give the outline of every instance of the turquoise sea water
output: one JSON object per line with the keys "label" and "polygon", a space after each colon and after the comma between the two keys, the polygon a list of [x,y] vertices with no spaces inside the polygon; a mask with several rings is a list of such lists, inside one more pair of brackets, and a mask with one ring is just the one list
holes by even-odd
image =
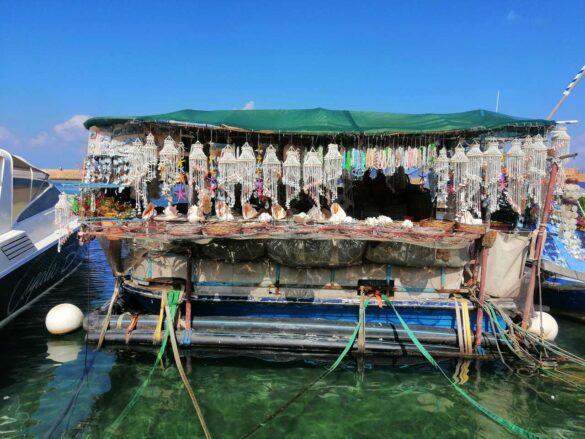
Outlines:
{"label": "turquoise sea water", "polygon": [[[85,311],[93,309],[107,300],[112,293],[113,279],[99,246],[92,242],[88,262],[42,300],[0,332],[0,437],[103,437],[147,375],[155,359],[153,352],[138,352],[108,348],[96,353],[91,345],[86,350],[83,331],[61,337],[51,336],[44,328],[44,316],[57,303],[72,302]],[[422,361],[414,365],[369,365],[361,372],[350,360],[298,400],[283,414],[257,433],[257,438],[314,438],[433,437],[450,438],[474,437],[487,438],[514,437],[468,405],[437,372]],[[187,373],[203,408],[208,425],[214,438],[239,438],[321,373],[326,365],[307,362],[281,362],[236,358],[213,359],[193,357],[186,364]],[[499,362],[486,363],[472,362],[463,388],[484,405],[499,415],[543,437],[585,437],[585,394],[564,383],[545,376],[521,376],[510,372]],[[192,407],[170,356],[165,361],[165,369],[157,368],[149,386],[114,436],[121,438],[166,437],[203,437]],[[560,319],[559,344],[577,354],[585,356],[584,325]],[[563,368],[577,377],[575,383],[585,387],[585,371]],[[457,367],[457,362],[443,362],[451,375]]]}

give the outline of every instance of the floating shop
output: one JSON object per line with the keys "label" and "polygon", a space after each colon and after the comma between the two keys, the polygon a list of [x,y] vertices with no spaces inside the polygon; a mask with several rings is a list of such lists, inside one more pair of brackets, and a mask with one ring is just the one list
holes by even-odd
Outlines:
{"label": "floating shop", "polygon": [[[98,239],[117,279],[110,304],[88,316],[84,325],[90,342],[150,346],[162,343],[170,329],[181,347],[214,355],[322,356],[336,354],[349,345],[351,352],[373,358],[421,355],[417,341],[435,356],[467,358],[538,352],[538,336],[525,331],[534,322],[533,295],[536,271],[524,276],[526,260],[538,260],[543,246],[543,234],[515,227],[521,217],[523,224],[546,224],[556,174],[570,145],[563,127],[550,120],[518,118],[483,110],[449,114],[404,114],[316,109],[304,110],[181,111],[151,116],[90,118],[85,124],[89,134],[81,194],[59,211],[64,225],[72,214],[80,217],[82,241]],[[175,315],[167,321],[169,304]],[[553,339],[555,328],[545,328]]]}

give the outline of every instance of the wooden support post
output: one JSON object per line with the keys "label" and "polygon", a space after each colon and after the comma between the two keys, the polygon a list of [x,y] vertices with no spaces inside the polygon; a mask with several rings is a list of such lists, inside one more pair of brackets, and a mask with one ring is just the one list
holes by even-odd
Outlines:
{"label": "wooden support post", "polygon": [[363,354],[365,353],[365,300],[364,287],[360,287],[360,297],[359,318],[361,319],[361,323],[359,328],[358,337],[358,353]]}
{"label": "wooden support post", "polygon": [[479,348],[481,345],[482,330],[483,322],[483,309],[482,307],[485,301],[485,287],[487,275],[487,265],[489,253],[489,249],[485,247],[481,249],[480,264],[480,282],[479,299],[480,305],[477,310],[476,324],[475,341],[475,348]]}
{"label": "wooden support post", "polygon": [[191,301],[192,297],[192,291],[193,287],[192,280],[192,253],[191,249],[187,249],[187,265],[186,269],[187,273],[186,282],[186,303],[185,307],[186,311],[185,320],[185,325],[187,331],[192,329],[191,319],[192,321],[192,311],[191,309],[192,305]]}
{"label": "wooden support post", "polygon": [[107,313],[102,323],[102,326],[97,345],[96,351],[101,349],[101,347],[105,339],[105,336],[110,323],[112,313],[114,304],[117,300],[121,286],[122,282],[122,277],[116,277],[116,281],[112,297],[111,296],[110,302]]}
{"label": "wooden support post", "polygon": [[532,314],[534,297],[534,293],[537,271],[539,267],[541,255],[544,244],[546,228],[550,214],[552,210],[552,201],[558,170],[558,165],[554,159],[551,168],[546,196],[542,211],[542,216],[540,222],[536,239],[534,260],[532,261],[532,265],[528,287],[524,307],[522,323],[522,328],[527,330]]}

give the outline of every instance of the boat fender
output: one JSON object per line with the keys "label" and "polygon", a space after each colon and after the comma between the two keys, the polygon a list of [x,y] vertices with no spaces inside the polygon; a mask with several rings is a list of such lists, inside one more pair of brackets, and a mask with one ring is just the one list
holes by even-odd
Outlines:
{"label": "boat fender", "polygon": [[77,306],[67,303],[57,305],[50,310],[46,317],[45,322],[47,330],[52,334],[58,335],[70,333],[80,328],[82,324],[84,316],[82,311]]}
{"label": "boat fender", "polygon": [[545,312],[541,312],[537,311],[534,315],[530,321],[530,325],[527,331],[540,337],[541,319],[541,313],[542,315],[542,321],[543,335],[545,340],[551,342],[555,339],[558,334],[558,324],[554,318],[549,314]]}

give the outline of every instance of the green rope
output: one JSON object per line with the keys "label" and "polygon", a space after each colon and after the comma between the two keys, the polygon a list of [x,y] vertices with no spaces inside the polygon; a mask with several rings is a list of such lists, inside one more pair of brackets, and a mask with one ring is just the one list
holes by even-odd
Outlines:
{"label": "green rope", "polygon": [[247,439],[251,437],[264,427],[283,412],[294,402],[298,399],[319,381],[323,379],[335,370],[343,360],[354,344],[359,332],[359,329],[363,322],[365,314],[365,310],[369,303],[369,299],[366,299],[363,306],[364,312],[360,312],[358,322],[349,340],[344,349],[333,364],[309,384],[305,386],[284,404],[274,412],[268,416],[242,437],[242,439]]}
{"label": "green rope", "polygon": [[511,432],[526,438],[538,438],[539,436],[520,427],[508,421],[492,412],[470,396],[447,375],[431,355],[420,342],[395,308],[393,304],[386,295],[382,295],[385,302],[391,306],[405,331],[411,340],[423,355],[433,366],[437,368],[461,396],[475,408],[483,414],[495,422],[504,427]]}
{"label": "green rope", "polygon": [[[140,397],[149,384],[152,377],[164,354],[169,338],[170,330],[168,326],[167,326],[159,352],[158,352],[156,360],[145,379],[139,387],[130,401],[112,424],[106,431],[105,438],[111,438],[114,433],[126,417],[137,402]],[[176,313],[180,292],[175,290],[170,290],[168,298],[171,313],[173,320]]]}

